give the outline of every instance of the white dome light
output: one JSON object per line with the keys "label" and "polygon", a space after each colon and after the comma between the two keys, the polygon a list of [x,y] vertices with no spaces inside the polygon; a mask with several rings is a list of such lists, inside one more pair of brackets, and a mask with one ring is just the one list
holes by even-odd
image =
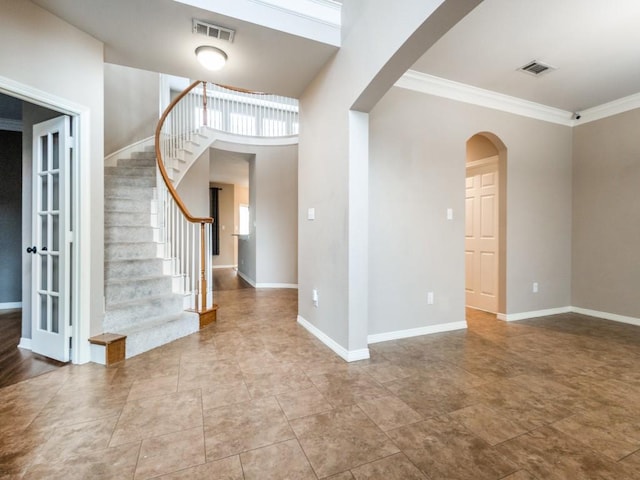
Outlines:
{"label": "white dome light", "polygon": [[195,51],[196,56],[199,62],[205,69],[213,71],[219,70],[223,68],[228,58],[225,52],[213,46],[198,46]]}

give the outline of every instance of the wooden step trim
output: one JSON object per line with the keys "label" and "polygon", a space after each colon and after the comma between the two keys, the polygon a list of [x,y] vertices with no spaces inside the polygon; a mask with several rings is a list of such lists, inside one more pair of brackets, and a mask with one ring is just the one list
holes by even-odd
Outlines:
{"label": "wooden step trim", "polygon": [[125,359],[126,351],[126,335],[110,333],[105,333],[89,338],[90,344],[105,346],[105,365],[108,366],[119,362]]}
{"label": "wooden step trim", "polygon": [[217,313],[218,305],[214,304],[213,306],[205,310],[190,309],[186,311],[197,313],[199,316],[199,328],[202,329],[209,325],[213,323],[217,320]]}

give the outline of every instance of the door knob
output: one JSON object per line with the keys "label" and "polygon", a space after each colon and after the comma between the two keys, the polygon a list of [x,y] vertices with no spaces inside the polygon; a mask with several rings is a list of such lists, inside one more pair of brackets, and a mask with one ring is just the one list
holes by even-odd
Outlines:
{"label": "door knob", "polygon": [[36,246],[32,246],[34,247],[27,247],[26,251],[28,252],[26,253],[33,253],[33,254],[37,253],[37,249]]}

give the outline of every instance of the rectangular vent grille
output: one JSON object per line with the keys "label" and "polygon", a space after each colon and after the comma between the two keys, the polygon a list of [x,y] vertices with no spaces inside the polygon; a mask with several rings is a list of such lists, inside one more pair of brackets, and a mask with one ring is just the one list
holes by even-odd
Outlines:
{"label": "rectangular vent grille", "polygon": [[221,40],[226,41],[232,43],[234,39],[235,34],[234,30],[223,27],[216,25],[211,24],[197,19],[193,19],[193,33],[207,36],[207,37]]}
{"label": "rectangular vent grille", "polygon": [[519,68],[519,70],[532,75],[537,76],[549,71],[555,70],[555,68],[547,64],[542,63],[537,61],[532,61],[527,64]]}

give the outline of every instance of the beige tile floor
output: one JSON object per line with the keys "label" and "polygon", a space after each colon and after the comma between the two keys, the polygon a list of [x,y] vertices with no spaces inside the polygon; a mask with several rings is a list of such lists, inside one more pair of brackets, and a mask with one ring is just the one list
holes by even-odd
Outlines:
{"label": "beige tile floor", "polygon": [[640,479],[640,328],[569,314],[507,324],[471,310],[467,330],[371,345],[371,360],[346,364],[296,324],[296,291],[259,290],[220,291],[219,322],[203,331],[110,368],[95,365],[69,366],[0,390],[0,478],[55,479],[293,479],[472,479],[477,480]]}

